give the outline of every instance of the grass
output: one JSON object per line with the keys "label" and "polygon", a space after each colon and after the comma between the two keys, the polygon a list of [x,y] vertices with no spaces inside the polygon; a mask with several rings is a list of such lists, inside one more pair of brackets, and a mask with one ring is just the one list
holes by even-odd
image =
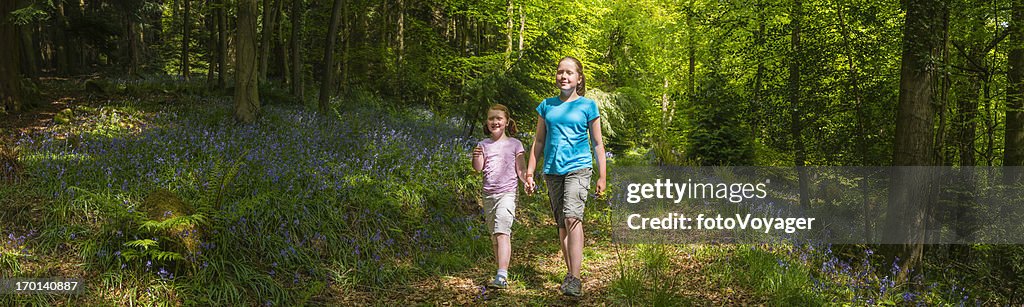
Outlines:
{"label": "grass", "polygon": [[[72,107],[70,121],[18,140],[26,173],[24,182],[12,188],[45,196],[52,204],[41,211],[42,221],[33,224],[5,223],[26,218],[20,213],[4,222],[5,233],[32,231],[24,253],[13,251],[22,244],[4,249],[2,262],[13,276],[21,276],[23,264],[40,263],[56,258],[80,265],[81,270],[66,273],[87,277],[97,285],[89,294],[99,302],[114,303],[118,294],[132,297],[135,303],[185,302],[208,303],[305,303],[334,283],[347,287],[374,287],[407,282],[412,277],[455,271],[484,256],[489,246],[473,241],[483,233],[468,217],[466,206],[451,206],[469,201],[476,184],[465,165],[466,144],[456,131],[434,123],[422,123],[368,110],[356,110],[343,117],[326,117],[295,108],[269,105],[261,123],[251,126],[233,126],[227,105],[153,105],[127,96],[117,104]],[[131,84],[124,87],[136,91],[151,85]],[[4,297],[21,302],[28,297]]]}

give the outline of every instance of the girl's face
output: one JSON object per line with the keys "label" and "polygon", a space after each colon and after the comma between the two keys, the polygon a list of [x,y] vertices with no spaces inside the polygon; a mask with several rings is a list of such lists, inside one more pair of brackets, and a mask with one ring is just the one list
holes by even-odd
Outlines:
{"label": "girl's face", "polygon": [[508,119],[506,116],[505,112],[500,110],[490,109],[487,114],[487,127],[489,132],[492,137],[499,137],[504,135],[506,127],[508,123]]}
{"label": "girl's face", "polygon": [[556,74],[556,84],[564,94],[570,91],[575,91],[579,83],[580,77],[578,70],[579,69],[574,62],[568,59],[565,59],[559,63]]}

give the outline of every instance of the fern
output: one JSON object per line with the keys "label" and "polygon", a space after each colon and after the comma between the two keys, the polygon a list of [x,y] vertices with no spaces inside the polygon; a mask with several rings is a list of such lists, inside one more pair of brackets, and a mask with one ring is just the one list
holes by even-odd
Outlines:
{"label": "fern", "polygon": [[124,246],[138,248],[142,248],[143,250],[147,250],[151,247],[157,247],[159,246],[157,241],[149,239],[144,239],[140,240],[136,240],[127,242],[123,244]]}
{"label": "fern", "polygon": [[237,176],[239,171],[244,164],[244,157],[248,155],[253,149],[248,149],[233,162],[229,166],[225,167],[221,159],[215,160],[212,175],[213,179],[208,181],[215,183],[207,187],[203,194],[202,198],[196,212],[206,215],[212,214],[216,210],[221,208],[226,193]]}

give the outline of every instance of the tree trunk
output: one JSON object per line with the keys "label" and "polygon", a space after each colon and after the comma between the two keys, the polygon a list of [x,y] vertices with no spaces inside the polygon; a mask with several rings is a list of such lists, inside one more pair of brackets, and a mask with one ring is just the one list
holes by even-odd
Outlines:
{"label": "tree trunk", "polygon": [[[38,75],[38,69],[35,54],[36,49],[33,49],[33,45],[32,26],[36,23],[34,22],[29,24],[18,26],[21,43],[21,72],[35,83],[39,84]],[[17,6],[17,7],[22,8],[31,4],[31,2],[27,0],[19,0]]]}
{"label": "tree trunk", "polygon": [[[217,53],[215,52],[217,44],[216,37],[217,36],[215,22],[216,24],[215,18],[208,15],[203,21],[206,30],[208,35],[205,43],[208,67],[207,68],[207,87],[211,89],[216,86],[215,74],[217,61]],[[212,5],[214,4],[214,0],[206,0],[205,5],[207,9],[206,11],[212,13]]]}
{"label": "tree trunk", "polygon": [[514,15],[514,5],[512,0],[507,0],[507,6],[506,15],[507,19],[506,24],[506,31],[507,45],[505,51],[505,68],[506,70],[510,67],[511,63],[511,54],[513,49]]}
{"label": "tree trunk", "polygon": [[[397,32],[396,36],[397,40],[397,67],[401,67],[401,63],[403,62],[404,50],[404,43],[405,39],[404,34],[405,12],[405,4],[403,0],[398,0],[398,5]],[[401,80],[402,74],[396,74]]]}
{"label": "tree trunk", "polygon": [[283,4],[284,6],[284,1],[282,0],[277,2],[278,6],[276,10],[275,25],[276,40],[274,42],[274,48],[275,76],[276,76],[283,80],[286,85],[291,85],[291,76],[289,72],[289,64],[288,47],[285,42],[284,23]]}
{"label": "tree trunk", "polygon": [[519,30],[518,51],[518,59],[522,57],[524,46],[524,40],[526,21],[526,16],[524,11],[522,5],[519,6],[520,16],[520,26]]}
{"label": "tree trunk", "polygon": [[69,54],[70,50],[66,33],[69,27],[67,18],[65,15],[65,6],[62,1],[56,3],[55,11],[56,13],[55,26],[52,32],[52,36],[50,44],[55,52],[51,58],[51,66],[54,67],[58,75],[65,75],[73,72],[69,68]]}
{"label": "tree trunk", "polygon": [[343,9],[343,17],[345,18],[344,27],[344,36],[342,49],[341,70],[341,77],[340,88],[343,93],[348,93],[349,77],[349,71],[351,70],[350,53],[352,40],[355,36],[353,33],[355,19],[349,14],[349,10],[346,4]]}
{"label": "tree trunk", "polygon": [[[897,110],[893,160],[894,166],[924,166],[933,165],[932,145],[937,101],[935,93],[939,65],[932,60],[941,58],[945,21],[947,8],[945,0],[908,0],[901,59],[899,102]],[[894,171],[888,198],[888,215],[886,219],[886,241],[892,243],[902,243],[900,254],[901,264],[898,282],[908,281],[909,270],[917,268],[923,254],[925,214],[934,196],[934,179],[927,168],[897,167]]]}
{"label": "tree trunk", "polygon": [[790,128],[795,152],[794,163],[797,168],[799,185],[800,206],[805,207],[809,205],[809,196],[808,177],[806,168],[804,167],[806,158],[805,145],[802,136],[803,125],[802,120],[803,111],[802,108],[800,88],[801,78],[800,66],[801,50],[801,21],[803,13],[801,0],[795,0],[793,3],[790,26],[792,30],[791,35],[791,55],[789,69],[789,76],[788,87],[790,104],[791,122]]}
{"label": "tree trunk", "polygon": [[334,82],[334,61],[333,56],[341,10],[344,5],[343,0],[335,0],[332,11],[329,29],[327,33],[326,43],[324,52],[323,69],[324,74],[318,101],[318,109],[322,114],[327,112],[328,105]]}
{"label": "tree trunk", "polygon": [[[1024,0],[1014,0],[1011,13],[1009,41],[1007,83],[1007,107],[1005,117],[1004,160],[1004,166],[1024,166]],[[1006,183],[1022,181],[1024,174],[1020,168],[1007,169],[1008,173],[1004,178]]]}
{"label": "tree trunk", "polygon": [[139,70],[143,61],[142,32],[142,24],[131,17],[128,17],[129,19],[128,25],[129,29],[128,33],[129,61],[129,75],[136,76],[140,74]]}
{"label": "tree trunk", "polygon": [[259,58],[259,80],[261,83],[266,82],[267,72],[271,47],[273,45],[275,36],[274,32],[277,14],[276,13],[277,8],[282,0],[264,0],[263,21],[262,25],[260,51]]}
{"label": "tree trunk", "polygon": [[182,41],[181,66],[182,76],[185,81],[190,80],[189,46],[191,40],[190,35],[191,13],[190,0],[183,0],[184,7],[183,10],[183,26],[182,30],[183,36]]}
{"label": "tree trunk", "polygon": [[217,1],[218,8],[216,13],[217,15],[217,22],[218,44],[217,50],[218,70],[218,87],[225,90],[227,87],[226,81],[227,71],[227,53],[228,49],[227,32],[227,15],[226,0]]}
{"label": "tree trunk", "polygon": [[695,43],[693,38],[695,34],[693,22],[693,17],[695,9],[693,0],[691,0],[687,16],[687,24],[688,32],[687,37],[688,51],[688,83],[687,94],[691,101],[691,104],[695,94]]}
{"label": "tree trunk", "polygon": [[21,83],[20,70],[20,40],[18,34],[18,28],[10,17],[10,13],[16,9],[16,5],[14,1],[0,1],[0,41],[5,46],[5,52],[0,52],[0,107],[0,111],[9,112],[20,112],[22,107],[23,91]]}
{"label": "tree trunk", "polygon": [[234,111],[236,120],[246,123],[254,122],[260,111],[260,104],[257,79],[258,75],[256,55],[256,18],[258,11],[256,0],[238,0],[238,6],[236,52],[236,65]]}
{"label": "tree trunk", "polygon": [[754,36],[755,49],[757,53],[757,66],[754,78],[754,82],[752,92],[751,113],[755,115],[750,118],[751,122],[750,127],[752,136],[757,137],[759,134],[761,119],[760,113],[763,102],[762,94],[763,88],[763,81],[766,70],[762,54],[764,50],[766,32],[766,24],[764,10],[764,4],[759,0],[757,4],[758,16],[758,29]]}
{"label": "tree trunk", "polygon": [[292,61],[292,94],[302,102],[303,96],[303,72],[304,68],[302,63],[301,40],[301,33],[303,10],[303,0],[292,0],[292,6],[291,19],[292,25],[291,39]]}

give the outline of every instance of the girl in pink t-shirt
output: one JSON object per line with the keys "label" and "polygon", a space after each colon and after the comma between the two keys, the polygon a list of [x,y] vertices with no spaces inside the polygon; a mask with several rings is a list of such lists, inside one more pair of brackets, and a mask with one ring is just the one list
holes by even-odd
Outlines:
{"label": "girl in pink t-shirt", "polygon": [[484,206],[488,227],[491,233],[492,244],[497,264],[497,272],[489,287],[499,289],[507,288],[508,268],[511,254],[510,233],[515,214],[516,198],[518,187],[518,180],[525,182],[525,170],[524,147],[520,141],[507,135],[516,133],[515,121],[510,118],[510,111],[504,105],[496,104],[488,109],[484,130],[490,137],[480,141],[473,151],[472,163],[475,170],[483,173]]}

